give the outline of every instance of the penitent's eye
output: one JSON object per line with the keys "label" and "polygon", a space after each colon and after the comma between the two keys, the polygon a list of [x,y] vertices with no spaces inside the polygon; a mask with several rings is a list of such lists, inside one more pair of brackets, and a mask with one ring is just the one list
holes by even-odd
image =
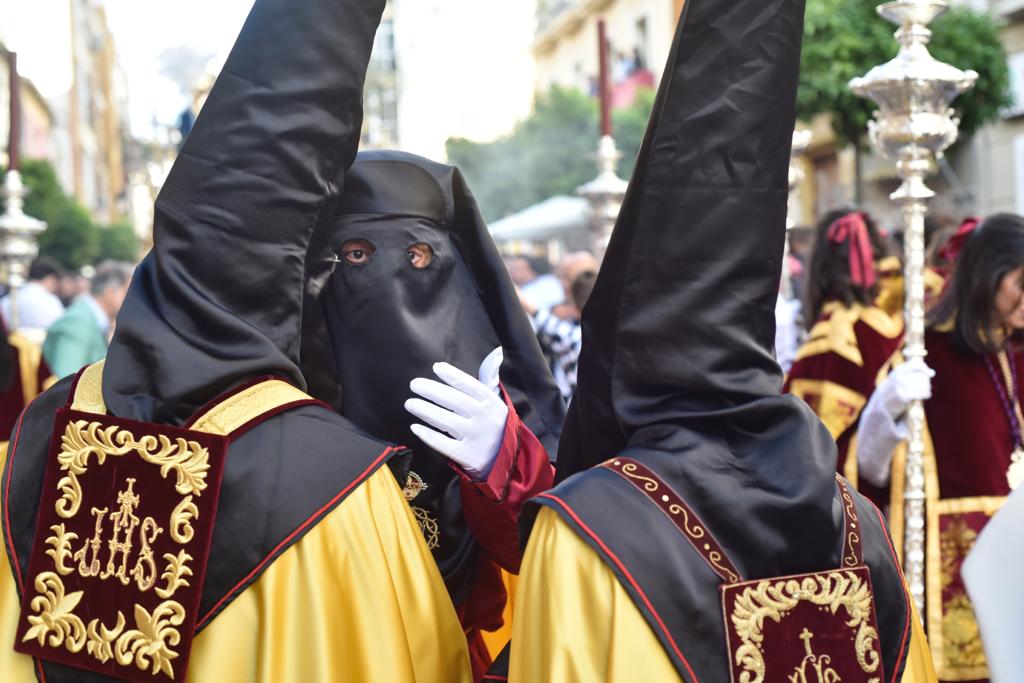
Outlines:
{"label": "penitent's eye", "polygon": [[364,239],[355,239],[346,241],[342,246],[341,253],[345,262],[351,265],[363,265],[369,262],[375,252],[375,248],[371,243]]}
{"label": "penitent's eye", "polygon": [[419,269],[423,269],[430,265],[434,255],[431,247],[423,243],[419,243],[408,247],[406,254],[408,260],[413,267]]}

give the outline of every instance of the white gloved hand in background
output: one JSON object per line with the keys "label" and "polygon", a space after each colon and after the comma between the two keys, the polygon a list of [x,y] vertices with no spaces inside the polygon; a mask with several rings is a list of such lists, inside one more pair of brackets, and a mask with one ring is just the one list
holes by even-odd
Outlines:
{"label": "white gloved hand in background", "polygon": [[866,480],[878,486],[886,486],[889,481],[893,451],[899,444],[909,438],[909,431],[904,419],[909,406],[914,400],[926,400],[931,398],[931,381],[935,373],[921,359],[915,359],[898,366],[875,390],[861,415],[857,436],[857,458],[860,471]]}
{"label": "white gloved hand in background", "polygon": [[457,463],[473,478],[482,479],[488,475],[497,457],[504,435],[508,409],[501,396],[499,385],[499,371],[503,358],[502,348],[498,347],[482,361],[477,379],[447,363],[435,363],[433,370],[441,382],[426,378],[416,378],[409,384],[413,393],[421,397],[409,399],[405,404],[406,411],[429,425],[411,424],[411,431],[428,446]]}

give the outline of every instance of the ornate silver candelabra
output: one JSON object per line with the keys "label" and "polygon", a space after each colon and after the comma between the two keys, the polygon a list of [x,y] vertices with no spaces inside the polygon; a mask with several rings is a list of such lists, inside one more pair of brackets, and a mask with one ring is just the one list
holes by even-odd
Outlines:
{"label": "ornate silver candelabra", "polygon": [[577,192],[590,203],[592,210],[590,225],[594,255],[601,261],[605,252],[629,183],[616,174],[616,164],[621,156],[611,135],[606,134],[601,137],[597,154],[599,173],[597,177],[578,188]]}
{"label": "ornate silver candelabra", "polygon": [[16,299],[17,291],[25,282],[29,265],[39,252],[35,237],[47,227],[44,222],[26,215],[23,210],[23,201],[27,191],[22,182],[19,171],[11,169],[7,172],[3,192],[6,202],[6,210],[0,217],[0,280],[6,284],[11,297],[11,332],[19,328],[18,309]]}
{"label": "ornate silver candelabra", "polygon": [[[869,125],[870,139],[877,150],[896,161],[898,173],[903,182],[890,198],[901,208],[904,226],[906,299],[905,318],[906,332],[904,354],[908,360],[925,358],[925,255],[924,220],[929,200],[935,195],[924,182],[935,160],[957,139],[959,122],[949,104],[960,94],[974,85],[978,73],[962,70],[934,59],[926,48],[932,34],[927,25],[948,8],[945,0],[898,0],[879,5],[877,11],[884,18],[900,26],[895,36],[901,47],[895,59],[872,69],[864,77],[852,79],[850,86],[853,92],[874,101],[879,107]],[[925,483],[923,467],[925,417],[923,403],[915,402],[909,409],[908,419],[910,435],[907,452],[904,506],[904,568],[910,590],[920,614],[924,613],[925,505]]]}

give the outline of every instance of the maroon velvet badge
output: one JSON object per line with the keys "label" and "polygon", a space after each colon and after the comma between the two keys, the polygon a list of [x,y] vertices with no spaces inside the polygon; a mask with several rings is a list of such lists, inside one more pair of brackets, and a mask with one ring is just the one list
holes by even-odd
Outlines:
{"label": "maroon velvet badge", "polygon": [[732,681],[751,681],[809,683],[830,683],[840,681],[880,682],[884,675],[869,568],[862,566],[788,577],[751,581],[721,586]]}
{"label": "maroon velvet badge", "polygon": [[18,652],[132,681],[185,681],[228,443],[225,437],[65,409],[58,413],[43,486],[35,536],[15,645]]}

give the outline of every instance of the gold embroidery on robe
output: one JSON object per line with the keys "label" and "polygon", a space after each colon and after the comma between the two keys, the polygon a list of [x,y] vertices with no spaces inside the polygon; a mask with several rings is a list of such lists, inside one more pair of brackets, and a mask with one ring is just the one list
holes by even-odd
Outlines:
{"label": "gold embroidery on robe", "polygon": [[419,506],[411,505],[412,501],[421,493],[430,488],[417,473],[410,471],[406,482],[403,488],[403,495],[410,504],[411,509],[423,535],[429,549],[433,550],[439,547],[440,534],[438,522],[429,513],[426,509]]}

